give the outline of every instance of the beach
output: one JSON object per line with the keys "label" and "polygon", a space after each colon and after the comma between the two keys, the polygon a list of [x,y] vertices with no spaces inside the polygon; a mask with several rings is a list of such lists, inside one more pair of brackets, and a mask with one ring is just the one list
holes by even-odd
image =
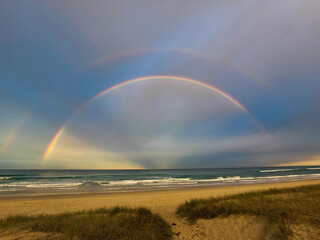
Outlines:
{"label": "beach", "polygon": [[[262,220],[244,216],[236,217],[220,218],[212,220],[200,220],[194,225],[190,225],[185,219],[179,218],[175,215],[176,210],[178,206],[188,200],[196,198],[203,198],[223,196],[251,191],[264,190],[272,188],[283,188],[300,186],[316,184],[320,184],[320,180],[303,180],[303,181],[251,184],[203,187],[180,189],[173,189],[150,191],[128,192],[102,193],[64,194],[57,195],[13,197],[0,197],[0,217],[5,218],[10,215],[23,214],[23,215],[50,214],[81,210],[87,210],[102,207],[127,206],[130,207],[145,207],[150,209],[153,213],[157,213],[165,219],[172,227],[175,234],[173,239],[255,239],[261,228]],[[12,239],[8,236],[5,236],[0,239]]]}

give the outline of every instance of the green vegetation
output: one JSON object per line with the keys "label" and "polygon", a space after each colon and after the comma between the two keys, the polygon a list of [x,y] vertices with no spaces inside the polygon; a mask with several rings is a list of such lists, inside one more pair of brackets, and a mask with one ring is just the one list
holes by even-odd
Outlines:
{"label": "green vegetation", "polygon": [[259,191],[208,199],[197,199],[189,201],[179,206],[177,210],[177,215],[181,217],[186,217],[192,224],[198,219],[211,219],[220,216],[226,217],[230,215],[237,214],[256,216],[264,218],[267,221],[261,238],[278,239],[288,239],[293,233],[289,225],[306,225],[314,231],[320,236],[320,185],[312,185],[293,188],[279,189],[272,189],[264,191]]}
{"label": "green vegetation", "polygon": [[94,210],[65,213],[54,215],[20,216],[22,215],[12,216],[0,221],[0,229],[4,230],[13,229],[21,229],[29,231],[51,233],[55,236],[58,232],[59,237],[49,238],[52,239],[68,239],[87,240],[106,239],[110,240],[114,239],[121,240],[133,240],[137,239],[144,240],[158,240],[171,239],[172,233],[171,226],[167,223],[158,215],[153,214],[148,210],[144,208],[126,208],[114,207],[116,208],[108,209],[102,208]]}

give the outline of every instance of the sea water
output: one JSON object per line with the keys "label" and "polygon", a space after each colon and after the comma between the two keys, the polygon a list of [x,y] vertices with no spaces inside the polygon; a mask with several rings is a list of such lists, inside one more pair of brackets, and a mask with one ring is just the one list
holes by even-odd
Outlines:
{"label": "sea water", "polygon": [[320,179],[320,167],[277,167],[257,168],[217,168],[203,169],[147,170],[0,170],[0,197],[4,196],[22,194],[22,195],[67,193],[90,192],[136,191],[143,190],[152,190],[172,188],[180,188],[227,185],[234,184],[244,184],[261,183],[285,181],[293,181],[307,179]]}

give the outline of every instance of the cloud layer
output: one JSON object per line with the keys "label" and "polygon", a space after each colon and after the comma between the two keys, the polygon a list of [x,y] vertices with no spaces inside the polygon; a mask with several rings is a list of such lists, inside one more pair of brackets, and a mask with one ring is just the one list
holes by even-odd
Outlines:
{"label": "cloud layer", "polygon": [[[155,3],[143,0],[135,1],[32,1],[20,2],[5,0],[0,3],[0,152],[0,168],[71,168],[76,161],[81,168],[162,168],[263,166],[299,164],[319,164],[320,126],[320,80],[320,4],[318,0],[303,1],[275,0],[263,2],[255,0],[245,0],[240,2],[167,0]],[[146,82],[123,87],[94,101],[78,114],[73,114],[90,99],[108,87],[135,78],[150,75],[173,75],[192,78],[219,88],[242,103],[267,131],[263,133],[257,123],[225,99],[200,88],[164,79],[158,82]],[[45,150],[55,134],[68,120],[67,129],[46,162],[40,163]]]}

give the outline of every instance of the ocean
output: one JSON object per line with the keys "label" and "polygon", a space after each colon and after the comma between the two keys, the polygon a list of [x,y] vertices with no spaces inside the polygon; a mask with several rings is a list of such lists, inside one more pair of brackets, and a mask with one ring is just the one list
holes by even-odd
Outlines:
{"label": "ocean", "polygon": [[97,192],[132,191],[195,187],[214,186],[261,183],[287,181],[291,181],[307,179],[320,179],[320,167],[298,167],[236,168],[185,169],[167,170],[0,170],[0,196],[31,195],[70,193]]}

